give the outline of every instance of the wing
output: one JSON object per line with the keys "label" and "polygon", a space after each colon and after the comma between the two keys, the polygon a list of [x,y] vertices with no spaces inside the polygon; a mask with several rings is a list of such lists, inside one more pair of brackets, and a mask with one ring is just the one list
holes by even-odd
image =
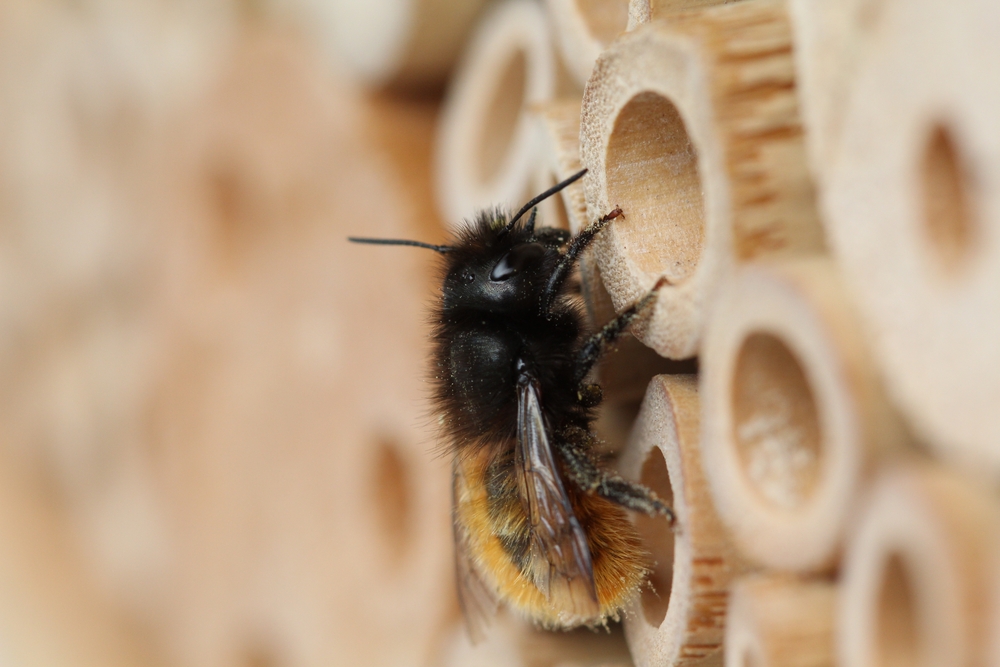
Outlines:
{"label": "wing", "polygon": [[456,589],[470,639],[475,644],[485,637],[485,628],[495,614],[498,604],[496,597],[480,576],[475,568],[470,552],[466,530],[457,518],[459,486],[464,484],[460,464],[456,461],[453,467],[453,527],[456,574]]}
{"label": "wing", "polygon": [[600,614],[587,536],[574,512],[555,461],[540,406],[537,380],[524,373],[518,385],[518,436],[515,451],[515,467],[520,497],[528,517],[531,533],[531,576],[535,584],[555,608],[572,616],[592,618]]}

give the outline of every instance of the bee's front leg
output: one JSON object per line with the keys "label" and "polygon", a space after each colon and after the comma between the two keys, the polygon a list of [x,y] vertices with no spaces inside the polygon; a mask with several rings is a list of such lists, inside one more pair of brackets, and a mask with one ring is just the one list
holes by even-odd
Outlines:
{"label": "bee's front leg", "polygon": [[578,385],[583,382],[596,362],[600,359],[607,347],[623,334],[631,323],[645,311],[653,305],[658,291],[669,282],[664,278],[660,278],[648,294],[605,325],[584,344],[577,356],[575,378]]}

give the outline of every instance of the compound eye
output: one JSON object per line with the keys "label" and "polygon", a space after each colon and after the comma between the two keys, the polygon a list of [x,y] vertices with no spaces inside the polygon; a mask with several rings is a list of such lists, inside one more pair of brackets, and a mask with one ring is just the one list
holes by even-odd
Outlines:
{"label": "compound eye", "polygon": [[504,281],[517,274],[525,267],[535,262],[545,254],[545,248],[539,243],[531,243],[517,246],[504,255],[496,264],[490,275],[490,279],[495,282]]}

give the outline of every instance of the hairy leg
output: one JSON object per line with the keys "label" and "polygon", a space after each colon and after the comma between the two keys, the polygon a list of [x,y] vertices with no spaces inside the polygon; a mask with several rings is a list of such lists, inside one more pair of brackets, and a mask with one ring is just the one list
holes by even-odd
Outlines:
{"label": "hairy leg", "polygon": [[646,310],[654,304],[657,292],[667,283],[666,278],[661,278],[647,295],[624,311],[617,317],[608,323],[585,343],[578,354],[576,365],[576,383],[582,383],[594,365],[606,351],[607,347],[623,334],[630,324]]}
{"label": "hairy leg", "polygon": [[675,520],[674,511],[659,499],[653,491],[642,485],[625,480],[600,468],[591,457],[594,436],[581,428],[571,427],[557,435],[556,444],[562,456],[567,477],[582,490],[588,493],[594,493],[628,509],[644,513],[651,516],[664,515],[673,526]]}

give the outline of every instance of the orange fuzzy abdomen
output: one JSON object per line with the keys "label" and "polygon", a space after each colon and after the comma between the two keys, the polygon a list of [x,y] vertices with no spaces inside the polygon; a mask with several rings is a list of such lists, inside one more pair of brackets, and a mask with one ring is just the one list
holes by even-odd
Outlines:
{"label": "orange fuzzy abdomen", "polygon": [[[486,453],[461,460],[462,474],[456,476],[456,518],[466,530],[470,554],[480,577],[504,601],[521,614],[546,627],[559,628],[603,624],[609,618],[617,618],[623,607],[636,594],[646,575],[646,558],[637,535],[624,510],[605,498],[584,493],[567,483],[567,490],[576,515],[586,533],[591,555],[599,612],[592,616],[580,616],[547,599],[518,565],[509,545],[512,541],[527,543],[528,522],[517,495],[496,496],[496,484],[487,484],[488,459]],[[522,563],[524,572],[548,563],[532,563],[530,554],[524,553],[529,562]]]}

